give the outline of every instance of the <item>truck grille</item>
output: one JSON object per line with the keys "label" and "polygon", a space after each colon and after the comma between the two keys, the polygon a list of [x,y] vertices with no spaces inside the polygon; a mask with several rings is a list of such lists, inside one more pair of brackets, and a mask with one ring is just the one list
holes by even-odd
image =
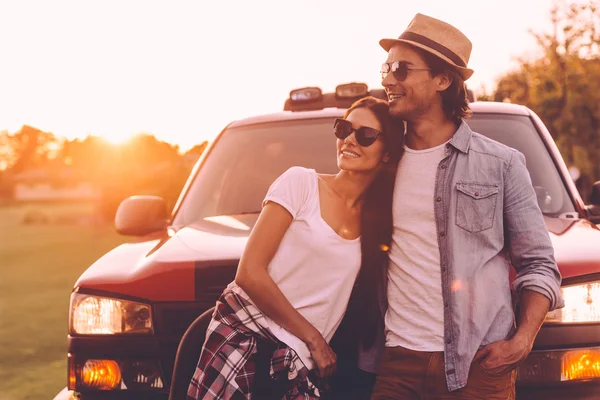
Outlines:
{"label": "truck grille", "polygon": [[206,310],[214,306],[215,302],[165,303],[158,303],[154,305],[155,325],[155,332],[160,344],[160,359],[162,368],[166,382],[170,385],[176,352],[181,338],[191,323]]}
{"label": "truck grille", "polygon": [[226,260],[196,261],[194,267],[194,295],[195,301],[185,302],[163,302],[154,304],[154,314],[155,332],[160,344],[160,358],[166,382],[170,385],[176,352],[182,336],[193,321],[205,311],[213,307],[225,288],[235,278],[238,260]]}

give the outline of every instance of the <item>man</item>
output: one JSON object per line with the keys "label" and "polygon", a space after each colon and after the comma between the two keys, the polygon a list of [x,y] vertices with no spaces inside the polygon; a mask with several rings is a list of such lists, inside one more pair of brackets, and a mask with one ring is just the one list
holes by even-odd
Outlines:
{"label": "man", "polygon": [[[444,22],[418,13],[398,39],[384,39],[379,42],[389,55],[382,67],[382,76],[393,116],[406,120],[405,151],[398,168],[393,201],[394,229],[387,273],[387,309],[383,308],[385,324],[385,348],[382,354],[361,354],[361,368],[378,372],[371,399],[514,399],[515,368],[530,352],[536,335],[548,311],[563,306],[560,290],[561,278],[554,259],[553,250],[522,154],[472,131],[464,120],[470,114],[464,82],[474,72],[467,67],[472,45],[468,38],[456,28]],[[512,287],[520,308],[515,324],[509,276],[511,262],[518,273]]]}

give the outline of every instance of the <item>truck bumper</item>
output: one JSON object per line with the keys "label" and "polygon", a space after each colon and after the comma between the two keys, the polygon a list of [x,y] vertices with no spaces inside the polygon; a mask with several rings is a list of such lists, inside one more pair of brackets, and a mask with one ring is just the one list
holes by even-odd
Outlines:
{"label": "truck bumper", "polygon": [[516,393],[517,393],[516,400],[563,400],[567,399],[572,400],[600,400],[600,382],[575,382],[556,386],[536,387],[517,387]]}
{"label": "truck bumper", "polygon": [[146,400],[168,400],[168,394],[162,393],[129,392],[127,391],[108,391],[102,392],[102,391],[91,393],[83,393],[79,394],[69,390],[65,387],[62,391],[55,396],[53,400],[137,400],[141,399]]}
{"label": "truck bumper", "polygon": [[79,399],[75,393],[76,392],[71,391],[70,392],[66,386],[64,389],[55,396],[53,400],[79,400]]}

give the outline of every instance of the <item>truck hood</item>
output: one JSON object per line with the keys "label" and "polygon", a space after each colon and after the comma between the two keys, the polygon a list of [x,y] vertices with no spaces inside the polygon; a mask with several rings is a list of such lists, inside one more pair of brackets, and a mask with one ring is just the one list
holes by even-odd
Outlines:
{"label": "truck hood", "polygon": [[554,248],[556,260],[564,280],[572,277],[600,273],[600,229],[595,225],[585,219],[545,218],[546,222]]}
{"label": "truck hood", "polygon": [[[99,259],[84,272],[75,284],[75,290],[90,293],[97,293],[102,295],[133,298],[142,301],[193,301],[199,298],[198,291],[208,289],[203,286],[210,271],[225,265],[230,269],[235,269],[245,246],[250,232],[258,216],[256,213],[246,215],[211,217],[191,226],[176,231],[172,230],[158,238],[148,239],[133,243],[125,243],[112,250]],[[218,285],[220,289],[230,281],[232,276],[230,271],[217,282],[210,282],[210,286]]]}
{"label": "truck hood", "polygon": [[[248,215],[211,217],[191,226],[170,233],[158,238],[120,245],[99,259],[82,274],[75,286],[75,290],[121,297],[129,297],[143,301],[200,301],[205,296],[214,297],[231,281],[251,230],[257,220],[258,214]],[[555,256],[564,279],[600,272],[600,229],[586,220],[581,220],[545,217],[545,221],[555,249]]]}

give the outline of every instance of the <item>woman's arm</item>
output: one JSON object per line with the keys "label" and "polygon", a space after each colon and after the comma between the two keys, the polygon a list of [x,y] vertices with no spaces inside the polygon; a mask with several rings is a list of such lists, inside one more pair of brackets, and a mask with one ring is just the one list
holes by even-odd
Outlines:
{"label": "woman's arm", "polygon": [[292,221],[292,215],[282,206],[273,202],[268,202],[264,207],[251,233],[244,252],[240,261],[235,279],[236,284],[245,291],[258,308],[273,321],[306,343],[316,364],[321,376],[327,376],[334,372],[335,368],[336,356],[318,330],[303,317],[291,304],[267,272],[267,268],[278,248],[284,235]]}

